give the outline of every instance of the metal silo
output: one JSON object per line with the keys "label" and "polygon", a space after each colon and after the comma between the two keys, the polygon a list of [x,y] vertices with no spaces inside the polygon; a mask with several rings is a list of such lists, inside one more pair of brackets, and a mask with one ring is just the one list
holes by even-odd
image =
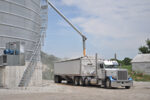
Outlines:
{"label": "metal silo", "polygon": [[0,49],[1,53],[3,53],[3,49],[5,49],[5,44],[8,42],[19,41],[23,41],[25,42],[26,60],[29,60],[33,52],[36,45],[35,45],[38,40],[39,39],[41,34],[40,33],[40,27],[41,23],[40,14],[40,0],[0,0]]}
{"label": "metal silo", "polygon": [[[32,74],[35,71],[35,67],[38,65],[34,63],[32,62],[40,62],[41,41],[44,37],[44,35],[41,35],[46,33],[47,19],[47,4],[41,4],[42,2],[40,1],[44,1],[47,2],[47,0],[0,0],[0,55],[2,55],[5,48],[6,43],[10,42],[14,42],[18,41],[25,42],[25,55],[26,61],[27,63],[23,69],[17,68],[16,66],[16,70],[20,70],[22,70],[18,72],[16,71],[16,73],[22,73],[19,75],[14,75],[18,78],[17,82],[15,82],[13,83],[21,84],[21,82],[27,85],[30,82],[24,82],[28,80],[22,81],[26,78],[29,79],[28,81],[30,81],[30,79],[29,78],[30,76],[32,81]],[[40,76],[41,74],[41,73],[42,69],[40,72]],[[31,74],[31,75],[25,75],[27,74]],[[10,68],[5,68],[8,69],[12,69]],[[36,78],[37,80],[37,76],[35,76]],[[36,57],[34,55],[35,53]],[[42,65],[38,64],[40,66]],[[36,71],[39,72],[39,70]],[[37,72],[36,75],[38,75]],[[34,64],[34,68],[33,66]]]}

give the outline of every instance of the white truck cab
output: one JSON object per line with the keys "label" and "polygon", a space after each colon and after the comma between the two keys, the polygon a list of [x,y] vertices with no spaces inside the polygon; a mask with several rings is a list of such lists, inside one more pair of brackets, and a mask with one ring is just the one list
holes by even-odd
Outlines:
{"label": "white truck cab", "polygon": [[127,69],[123,69],[119,68],[119,65],[117,61],[106,60],[98,62],[98,67],[97,71],[98,75],[97,75],[100,80],[103,80],[103,84],[104,84],[106,88],[117,87],[121,86],[126,88],[128,89],[133,85],[133,81],[131,77],[129,77]]}

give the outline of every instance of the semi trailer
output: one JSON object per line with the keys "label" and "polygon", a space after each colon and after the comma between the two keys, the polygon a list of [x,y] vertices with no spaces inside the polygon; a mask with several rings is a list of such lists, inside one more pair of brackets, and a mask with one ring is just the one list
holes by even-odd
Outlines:
{"label": "semi trailer", "polygon": [[113,60],[107,60],[99,59],[96,57],[91,57],[85,56],[79,58],[66,60],[57,62],[54,65],[54,79],[55,83],[60,83],[64,80],[65,80],[69,83],[73,83],[75,85],[79,85],[84,86],[93,85],[104,86],[105,88],[120,87],[124,87],[127,89],[129,89],[132,85],[133,87],[133,82],[132,78],[128,75],[128,73],[127,69],[123,69],[119,68],[119,65],[117,61]]}

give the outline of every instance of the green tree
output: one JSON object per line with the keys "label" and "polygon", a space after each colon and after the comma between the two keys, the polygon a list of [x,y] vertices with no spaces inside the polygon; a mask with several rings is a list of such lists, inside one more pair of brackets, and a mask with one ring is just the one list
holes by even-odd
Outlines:
{"label": "green tree", "polygon": [[127,57],[125,57],[123,61],[123,64],[126,65],[131,65],[131,60],[133,60]]}
{"label": "green tree", "polygon": [[144,54],[149,53],[150,53],[150,39],[147,39],[146,41],[146,45],[148,46],[141,46],[139,49],[140,52]]}
{"label": "green tree", "polygon": [[144,54],[147,53],[149,53],[148,47],[144,46],[141,46],[139,49],[140,52]]}
{"label": "green tree", "polygon": [[150,52],[150,39],[147,39],[146,42],[147,45]]}

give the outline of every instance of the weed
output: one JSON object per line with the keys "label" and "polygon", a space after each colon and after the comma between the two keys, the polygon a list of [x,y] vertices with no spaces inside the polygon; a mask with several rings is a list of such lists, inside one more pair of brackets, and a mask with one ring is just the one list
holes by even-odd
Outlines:
{"label": "weed", "polygon": [[132,66],[131,65],[127,66],[123,65],[125,66],[122,66],[122,68],[127,69],[129,74],[133,79],[133,80],[138,81],[150,81],[150,75],[146,75],[141,72],[138,72],[132,71]]}

